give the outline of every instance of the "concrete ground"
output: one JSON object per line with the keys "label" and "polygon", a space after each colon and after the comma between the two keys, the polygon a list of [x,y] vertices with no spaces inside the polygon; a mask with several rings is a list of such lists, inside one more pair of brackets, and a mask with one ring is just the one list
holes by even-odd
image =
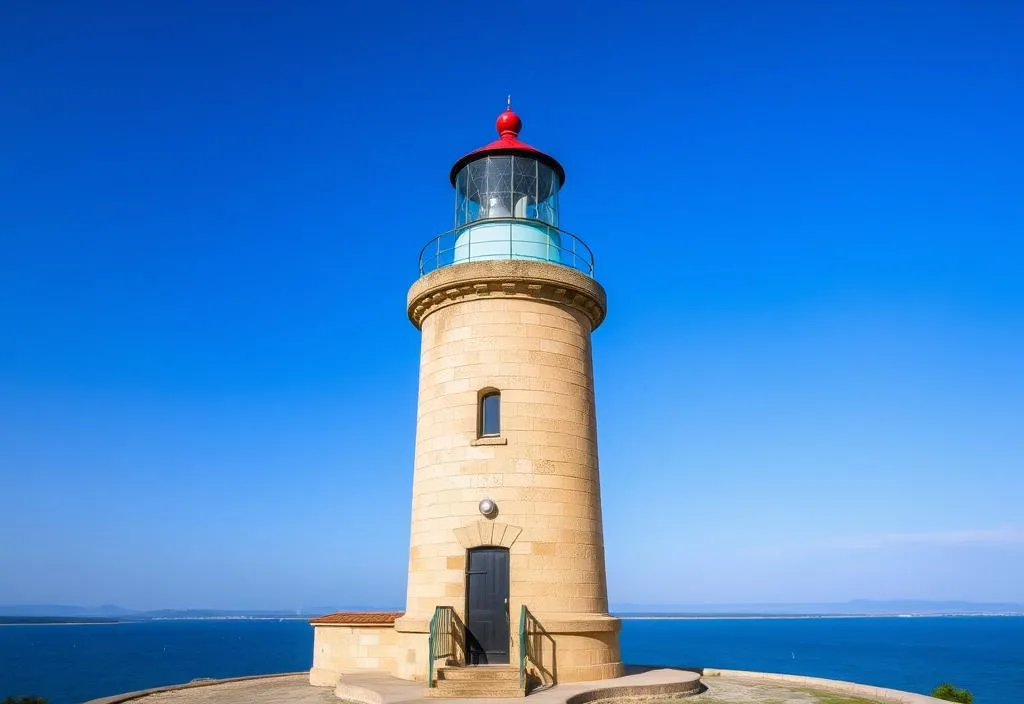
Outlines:
{"label": "concrete ground", "polygon": [[[612,688],[637,687],[695,687],[699,677],[697,673],[683,670],[638,668],[634,673],[617,679],[574,683],[533,691],[526,700],[522,698],[503,699],[499,698],[446,700],[464,704],[564,704],[569,698],[582,693]],[[425,697],[425,683],[401,680],[382,674],[355,674],[344,676],[334,692],[340,699],[357,702],[373,702],[377,704],[416,704],[435,703],[445,700]]]}
{"label": "concrete ground", "polygon": [[340,704],[332,688],[311,687],[306,673],[269,678],[253,679],[158,692],[144,695],[142,699],[127,700],[143,704]]}
{"label": "concrete ground", "polygon": [[749,680],[742,680],[719,678],[709,678],[703,681],[708,690],[687,700],[693,704],[876,704],[876,701],[801,687]]}
{"label": "concrete ground", "polygon": [[[120,698],[116,702],[138,702],[142,704],[341,704],[344,700],[370,702],[377,704],[435,704],[443,700],[425,698],[423,683],[402,681],[385,675],[365,674],[347,676],[336,692],[334,688],[310,686],[305,673],[190,687]],[[695,695],[671,694],[625,696],[620,701],[624,704],[787,704],[872,704],[885,700],[860,698],[852,694],[831,693],[799,683],[790,683],[718,676],[702,678],[707,691]],[[660,685],[674,685],[698,679],[696,672],[652,668],[616,680],[564,685],[532,693],[527,699],[469,699],[451,700],[464,704],[564,704],[569,697],[585,692],[612,688]],[[595,699],[593,704],[604,704],[608,699]]]}

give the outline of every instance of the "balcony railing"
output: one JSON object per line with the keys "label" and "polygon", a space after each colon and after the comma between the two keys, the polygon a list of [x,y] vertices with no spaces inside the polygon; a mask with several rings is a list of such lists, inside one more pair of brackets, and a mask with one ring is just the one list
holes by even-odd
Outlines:
{"label": "balcony railing", "polygon": [[515,218],[489,218],[475,221],[436,236],[422,248],[419,259],[419,273],[423,275],[449,265],[467,262],[490,260],[524,260],[545,261],[569,267],[590,276],[594,277],[594,259],[590,248],[578,237],[564,230],[540,221]]}

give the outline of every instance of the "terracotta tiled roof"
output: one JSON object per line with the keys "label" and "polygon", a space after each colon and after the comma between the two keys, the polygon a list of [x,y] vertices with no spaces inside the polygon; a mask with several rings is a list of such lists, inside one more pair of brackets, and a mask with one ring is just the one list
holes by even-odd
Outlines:
{"label": "terracotta tiled roof", "polygon": [[392,625],[396,619],[402,616],[402,612],[337,612],[309,620],[311,624],[358,625]]}

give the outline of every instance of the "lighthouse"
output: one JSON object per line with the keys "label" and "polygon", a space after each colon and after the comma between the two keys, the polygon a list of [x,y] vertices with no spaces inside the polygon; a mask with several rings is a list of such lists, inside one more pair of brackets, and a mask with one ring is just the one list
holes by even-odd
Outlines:
{"label": "lighthouse", "polygon": [[454,193],[454,228],[430,240],[419,252],[419,276],[408,292],[408,317],[421,332],[421,344],[406,611],[396,622],[398,677],[436,679],[435,659],[456,667],[495,665],[528,670],[537,680],[563,683],[621,676],[618,619],[609,616],[603,535],[591,337],[606,315],[606,293],[595,278],[593,254],[583,240],[561,228],[559,195],[567,177],[557,159],[519,140],[523,122],[510,107],[497,117],[498,139],[456,160],[449,174]]}
{"label": "lighthouse", "polygon": [[437,697],[522,696],[534,686],[615,678],[623,673],[618,640],[620,621],[608,614],[591,336],[606,317],[606,294],[595,278],[594,257],[582,239],[561,228],[559,194],[567,179],[562,165],[553,157],[519,140],[523,122],[509,107],[497,117],[497,139],[457,159],[449,173],[454,192],[454,224],[450,230],[429,240],[419,253],[418,276],[407,294],[407,314],[421,336],[407,587],[405,612],[340,612],[313,619],[314,648],[311,684],[342,687],[346,675],[372,670],[425,683],[429,694]]}

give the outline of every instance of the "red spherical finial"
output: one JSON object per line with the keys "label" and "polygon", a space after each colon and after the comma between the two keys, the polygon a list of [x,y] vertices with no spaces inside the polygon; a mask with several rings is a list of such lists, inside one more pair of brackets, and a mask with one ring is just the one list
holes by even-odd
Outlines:
{"label": "red spherical finial", "polygon": [[499,134],[503,137],[516,137],[522,128],[522,121],[512,110],[510,105],[499,115],[496,122],[496,128]]}

